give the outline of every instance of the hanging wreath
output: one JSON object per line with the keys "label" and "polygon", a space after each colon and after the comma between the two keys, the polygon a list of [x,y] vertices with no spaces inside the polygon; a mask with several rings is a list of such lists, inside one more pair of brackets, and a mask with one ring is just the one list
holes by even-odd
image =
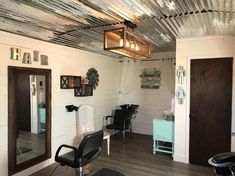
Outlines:
{"label": "hanging wreath", "polygon": [[92,85],[93,89],[97,89],[95,88],[98,87],[99,77],[98,71],[94,68],[90,68],[87,72],[86,75],[86,79],[87,79],[89,84]]}

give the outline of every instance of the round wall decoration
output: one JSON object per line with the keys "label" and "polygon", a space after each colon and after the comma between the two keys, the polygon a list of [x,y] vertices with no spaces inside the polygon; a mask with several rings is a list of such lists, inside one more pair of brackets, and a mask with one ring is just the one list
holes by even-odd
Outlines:
{"label": "round wall decoration", "polygon": [[95,88],[98,87],[99,77],[98,71],[94,68],[90,68],[87,72],[86,75],[86,79],[90,82],[88,82],[91,86],[92,84],[93,89],[97,89]]}

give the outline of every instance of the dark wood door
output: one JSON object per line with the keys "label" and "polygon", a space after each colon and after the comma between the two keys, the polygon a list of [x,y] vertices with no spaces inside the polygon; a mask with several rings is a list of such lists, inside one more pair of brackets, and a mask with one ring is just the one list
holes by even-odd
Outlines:
{"label": "dark wood door", "polygon": [[218,59],[199,59],[191,61],[191,68],[190,113],[190,144],[189,159],[190,163],[202,165],[208,165],[208,159],[214,155],[221,152],[229,152],[231,147],[231,113],[232,91],[232,66],[233,58],[220,58]]}
{"label": "dark wood door", "polygon": [[22,72],[18,72],[16,76],[16,81],[17,83],[15,84],[16,88],[15,87],[16,95],[16,110],[17,122],[17,126],[18,130],[29,131],[30,133],[31,129],[31,119],[30,96],[30,87],[29,74],[27,73]]}

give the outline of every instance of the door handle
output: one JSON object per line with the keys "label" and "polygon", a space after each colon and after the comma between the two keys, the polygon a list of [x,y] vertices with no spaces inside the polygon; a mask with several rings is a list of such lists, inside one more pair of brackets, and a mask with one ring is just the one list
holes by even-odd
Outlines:
{"label": "door handle", "polygon": [[191,118],[195,118],[197,116],[194,114],[189,114],[190,119]]}

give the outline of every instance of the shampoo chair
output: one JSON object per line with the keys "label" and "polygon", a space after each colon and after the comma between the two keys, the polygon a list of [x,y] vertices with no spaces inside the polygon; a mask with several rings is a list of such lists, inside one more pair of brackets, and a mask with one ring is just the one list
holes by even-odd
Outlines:
{"label": "shampoo chair", "polygon": [[208,160],[208,163],[214,167],[214,170],[217,175],[228,176],[235,176],[235,153],[233,152],[228,152],[224,153],[220,153],[215,155]]}

